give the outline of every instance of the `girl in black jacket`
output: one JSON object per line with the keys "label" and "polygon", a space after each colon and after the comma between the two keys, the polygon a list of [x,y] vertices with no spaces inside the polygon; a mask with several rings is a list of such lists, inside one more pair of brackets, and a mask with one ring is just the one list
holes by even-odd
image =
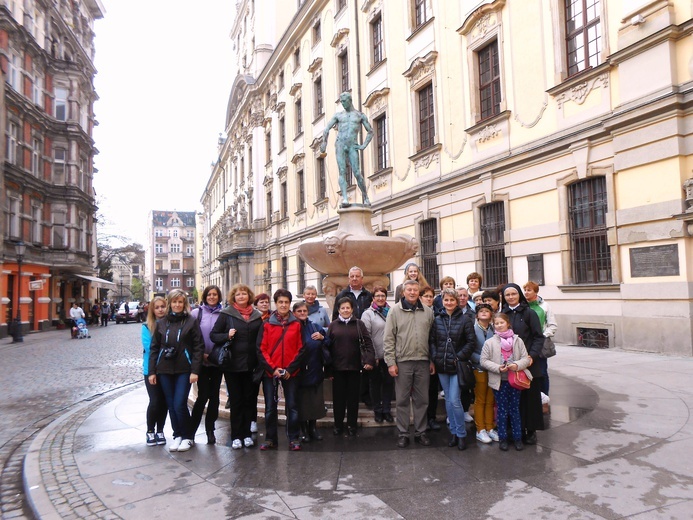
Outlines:
{"label": "girl in black jacket", "polygon": [[174,439],[168,451],[187,451],[192,447],[195,433],[192,429],[191,418],[187,403],[191,385],[197,382],[202,363],[204,343],[198,321],[190,315],[190,308],[186,293],[178,289],[169,292],[166,316],[157,322],[151,345],[149,365],[149,384],[161,384],[167,403],[173,429]]}
{"label": "girl in black jacket", "polygon": [[462,450],[466,449],[466,433],[464,421],[464,412],[460,397],[460,388],[457,375],[457,363],[468,360],[473,352],[474,344],[473,328],[468,327],[469,320],[465,319],[464,314],[459,306],[459,300],[456,290],[447,288],[441,292],[444,311],[436,315],[429,334],[429,349],[431,361],[433,362],[445,395],[445,402],[451,436],[448,445]]}
{"label": "girl in black jacket", "polygon": [[232,442],[232,449],[249,448],[255,445],[251,435],[251,422],[255,420],[257,399],[257,384],[253,382],[253,371],[258,365],[256,340],[262,325],[262,314],[251,305],[255,295],[247,285],[236,284],[231,289],[228,295],[229,306],[222,310],[210,334],[210,339],[216,344],[221,344],[231,340],[230,357],[226,365],[222,367],[227,386],[230,405],[230,419]]}
{"label": "girl in black jacket", "polygon": [[523,341],[532,362],[529,369],[533,377],[530,388],[520,393],[520,409],[524,442],[531,445],[537,443],[536,430],[544,430],[543,413],[541,398],[541,390],[543,382],[543,365],[546,364],[546,359],[541,357],[544,338],[539,318],[535,312],[530,308],[522,290],[517,284],[510,283],[504,286],[502,293],[504,304],[501,312],[509,317],[511,324],[511,328]]}

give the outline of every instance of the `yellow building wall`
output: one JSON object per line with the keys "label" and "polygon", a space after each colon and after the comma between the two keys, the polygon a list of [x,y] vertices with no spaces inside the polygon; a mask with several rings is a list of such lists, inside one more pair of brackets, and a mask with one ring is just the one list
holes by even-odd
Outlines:
{"label": "yellow building wall", "polygon": [[554,223],[559,220],[559,214],[558,201],[556,191],[541,193],[531,196],[513,200],[509,202],[510,216],[510,222],[513,229],[517,229],[544,224]]}
{"label": "yellow building wall", "polygon": [[615,176],[617,209],[623,209],[632,208],[681,198],[682,190],[678,175],[666,175],[666,172],[678,171],[680,167],[678,157],[666,160],[648,164],[626,170],[619,171]]}

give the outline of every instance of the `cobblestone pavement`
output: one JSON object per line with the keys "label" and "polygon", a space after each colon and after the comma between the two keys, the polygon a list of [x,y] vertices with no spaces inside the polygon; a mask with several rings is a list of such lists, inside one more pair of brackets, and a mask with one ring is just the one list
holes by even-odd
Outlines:
{"label": "cobblestone pavement", "polygon": [[72,340],[68,330],[53,331],[26,335],[23,343],[12,344],[9,337],[0,342],[0,354],[3,360],[2,391],[0,398],[0,480],[0,519],[33,518],[25,503],[22,485],[22,464],[30,441],[41,429],[79,404],[100,395],[141,382],[140,324],[116,325],[112,323],[106,328],[90,327],[90,339]]}

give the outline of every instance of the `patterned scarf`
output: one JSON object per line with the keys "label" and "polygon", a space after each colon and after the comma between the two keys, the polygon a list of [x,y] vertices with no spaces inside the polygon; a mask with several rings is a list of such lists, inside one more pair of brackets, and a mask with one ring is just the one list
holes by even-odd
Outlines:
{"label": "patterned scarf", "polygon": [[387,316],[390,309],[390,305],[386,303],[383,307],[377,305],[376,303],[372,303],[371,307],[377,315],[381,316],[384,320],[385,320]]}
{"label": "patterned scarf", "polygon": [[501,341],[501,353],[504,361],[506,361],[512,357],[513,349],[513,343],[514,333],[511,328],[503,332],[495,331],[495,334],[498,335]]}

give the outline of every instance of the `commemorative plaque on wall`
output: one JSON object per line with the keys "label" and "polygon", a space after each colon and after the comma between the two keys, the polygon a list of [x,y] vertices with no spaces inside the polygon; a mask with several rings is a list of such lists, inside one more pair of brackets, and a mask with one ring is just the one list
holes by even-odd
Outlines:
{"label": "commemorative plaque on wall", "polygon": [[636,248],[629,249],[630,259],[630,268],[632,277],[676,276],[680,274],[679,263],[678,244],[665,245]]}

